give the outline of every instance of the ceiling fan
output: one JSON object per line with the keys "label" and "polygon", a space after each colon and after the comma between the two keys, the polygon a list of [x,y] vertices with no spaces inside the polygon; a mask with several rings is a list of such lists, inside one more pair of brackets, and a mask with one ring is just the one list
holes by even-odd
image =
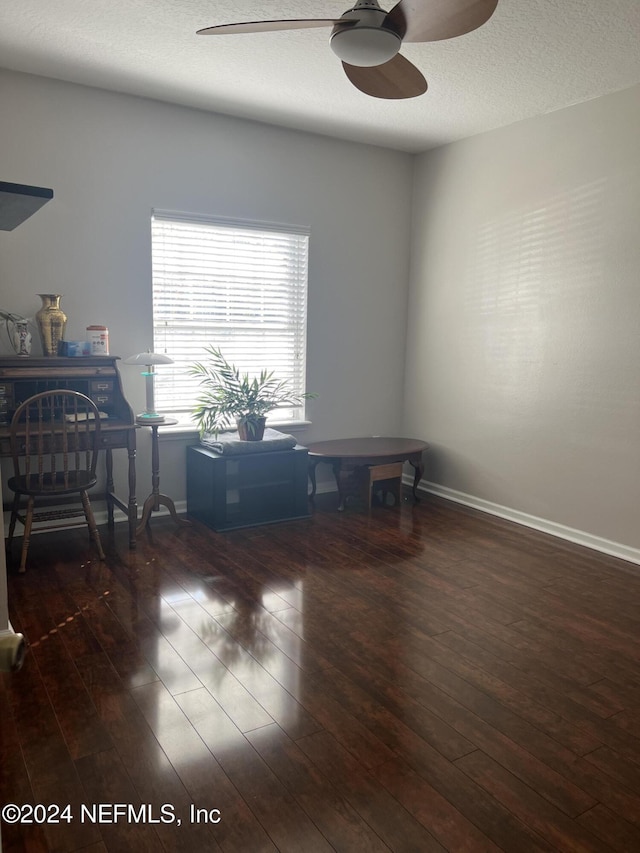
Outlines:
{"label": "ceiling fan", "polygon": [[379,7],[377,0],[356,0],[356,4],[338,18],[269,20],[224,24],[197,30],[198,35],[216,35],[257,33],[333,26],[330,41],[331,49],[342,61],[344,71],[353,85],[367,95],[385,99],[402,99],[415,97],[427,91],[427,82],[419,69],[398,53],[403,42],[428,42],[453,38],[475,30],[489,20],[497,6],[498,0],[400,0],[388,13]]}

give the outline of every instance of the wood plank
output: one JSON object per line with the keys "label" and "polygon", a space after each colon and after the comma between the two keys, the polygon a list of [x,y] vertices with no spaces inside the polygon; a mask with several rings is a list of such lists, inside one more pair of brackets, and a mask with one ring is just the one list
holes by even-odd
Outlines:
{"label": "wood plank", "polygon": [[[114,748],[106,751],[78,759],[76,766],[84,787],[87,793],[86,804],[88,808],[95,804],[123,804],[139,807],[141,802]],[[126,815],[116,816],[108,811],[104,819],[91,825],[98,827],[108,850],[134,850],[140,853],[151,853],[163,848],[154,824],[131,821]]]}
{"label": "wood plank", "polygon": [[576,853],[604,853],[602,842],[587,830],[578,825],[553,805],[480,750],[458,760],[455,764],[493,795],[521,820],[561,850],[570,850]]}
{"label": "wood plank", "polygon": [[640,847],[640,618],[635,600],[640,589],[640,572],[621,561],[434,498],[390,508],[335,512],[335,495],[319,495],[311,519],[220,534],[197,524],[179,531],[169,519],[154,518],[136,553],[129,552],[126,524],[103,536],[108,560],[93,560],[83,530],[35,537],[28,574],[8,576],[10,613],[15,629],[26,631],[32,644],[21,673],[0,677],[0,798],[6,802],[71,802],[74,808],[100,800],[171,806],[183,821],[194,809],[221,809],[221,823],[2,827],[10,850],[40,851],[205,850],[245,853],[412,850],[629,851]]}
{"label": "wood plank", "polygon": [[390,850],[343,796],[339,794],[331,783],[315,766],[300,748],[276,724],[248,733],[248,739],[272,771],[306,812],[334,848],[355,853],[381,853]]}
{"label": "wood plank", "polygon": [[[260,822],[252,812],[247,799],[233,783],[211,750],[205,738],[210,723],[226,715],[206,690],[189,691],[179,697],[187,710],[193,709],[196,701],[196,709],[190,718],[162,685],[150,685],[133,690],[135,700],[187,790],[196,809],[219,809],[222,819],[215,827],[216,838],[221,848],[231,851],[244,849],[268,852],[274,849]],[[227,749],[230,743],[234,744],[231,754],[252,750],[240,731],[226,717],[225,736]],[[199,712],[203,706],[207,709],[202,716]]]}

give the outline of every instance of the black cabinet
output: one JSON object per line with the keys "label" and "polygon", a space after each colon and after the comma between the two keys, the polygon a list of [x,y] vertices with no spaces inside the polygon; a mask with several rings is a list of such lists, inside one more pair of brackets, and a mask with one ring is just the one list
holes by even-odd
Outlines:
{"label": "black cabinet", "polygon": [[200,445],[187,447],[187,512],[208,526],[220,531],[288,520],[309,517],[307,490],[308,466],[307,449],[298,445],[290,450],[261,452],[242,455],[220,454],[209,448]]}

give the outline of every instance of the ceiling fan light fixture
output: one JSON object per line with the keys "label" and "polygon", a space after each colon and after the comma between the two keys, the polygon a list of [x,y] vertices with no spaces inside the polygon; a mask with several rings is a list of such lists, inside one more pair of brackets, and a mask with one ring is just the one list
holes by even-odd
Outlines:
{"label": "ceiling fan light fixture", "polygon": [[363,93],[372,97],[388,100],[398,100],[417,97],[427,91],[427,82],[420,70],[400,53],[401,42],[427,42],[453,38],[474,31],[488,21],[497,7],[499,0],[397,0],[396,5],[388,12],[381,8],[378,0],[351,0],[355,3],[338,18],[297,18],[251,21],[217,25],[197,30],[199,34],[215,35],[274,32],[332,26],[330,42],[333,51],[342,61],[343,71],[350,82]]}
{"label": "ceiling fan light fixture", "polygon": [[385,28],[362,26],[356,26],[342,29],[337,28],[331,38],[330,44],[333,51],[342,61],[350,65],[364,67],[379,66],[389,61],[399,52],[401,45],[401,39],[394,31]]}

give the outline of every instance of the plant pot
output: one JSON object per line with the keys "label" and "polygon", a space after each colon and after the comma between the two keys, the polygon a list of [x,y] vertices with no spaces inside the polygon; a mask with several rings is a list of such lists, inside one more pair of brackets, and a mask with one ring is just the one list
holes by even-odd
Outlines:
{"label": "plant pot", "polygon": [[258,417],[260,418],[242,419],[237,421],[237,429],[240,440],[247,441],[257,441],[262,440],[265,428],[266,417]]}

